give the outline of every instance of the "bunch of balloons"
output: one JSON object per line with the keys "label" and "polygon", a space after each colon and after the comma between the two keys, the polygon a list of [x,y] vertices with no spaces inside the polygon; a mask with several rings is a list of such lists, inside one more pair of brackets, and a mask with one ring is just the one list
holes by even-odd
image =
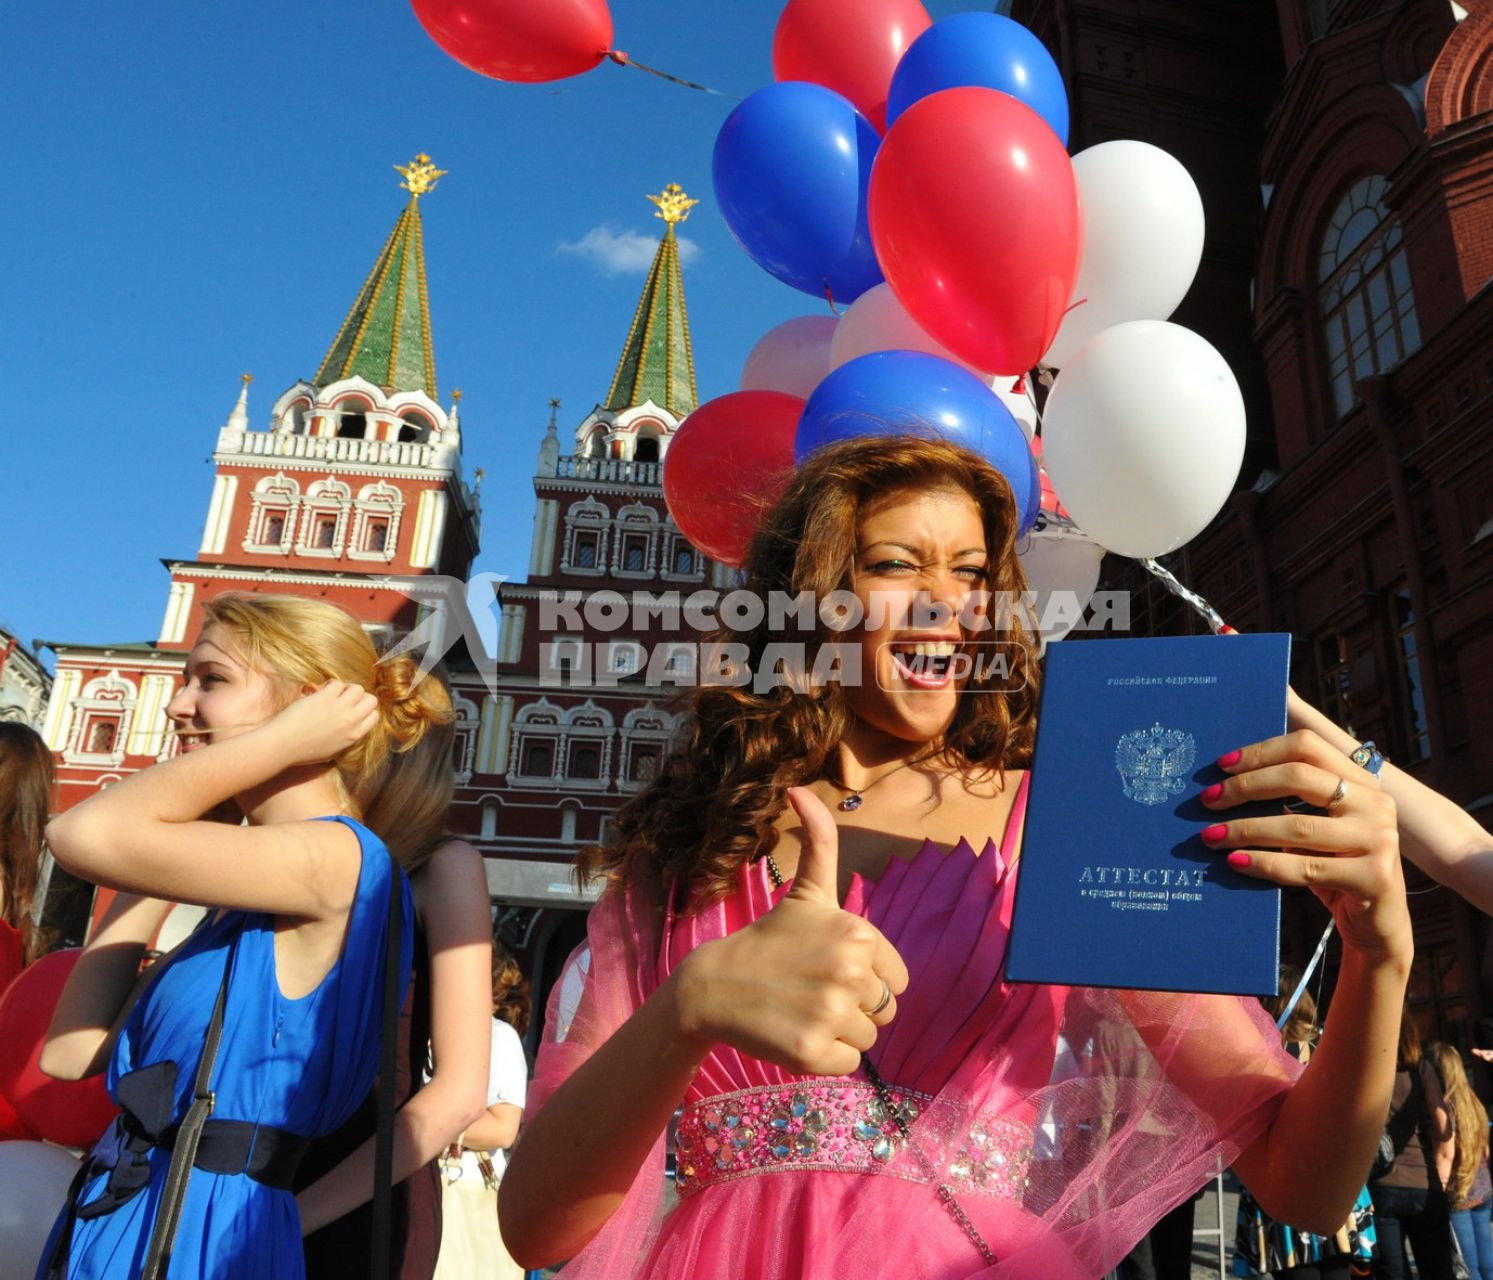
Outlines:
{"label": "bunch of balloons", "polygon": [[[934,428],[984,452],[1009,480],[1034,546],[1042,540],[1085,540],[1088,549],[1043,563],[1076,563],[1071,580],[1095,578],[1099,549],[1147,559],[1183,546],[1216,515],[1236,479],[1245,441],[1242,397],[1225,361],[1205,340],[1167,321],[1190,287],[1202,257],[1204,222],[1200,196],[1183,165],[1143,141],[1108,141],[1069,157],[1069,103],[1059,67],[1031,31],[1001,14],[968,11],[934,23],[919,0],[787,0],[772,38],[774,81],[735,107],[719,131],[713,154],[714,191],[725,222],[748,255],[774,277],[827,303],[828,314],[793,318],[763,336],[747,360],[740,391],[705,404],[687,419],[669,447],[664,493],[680,529],[712,558],[739,565],[758,514],[782,489],[795,464],[816,446],[849,436]],[[535,81],[583,73],[614,52],[607,0],[411,0],[431,37],[466,66],[503,80]],[[1057,370],[1040,425],[1025,379],[1038,368]],[[1046,505],[1029,441],[1041,430],[1047,477],[1064,501]]]}
{"label": "bunch of balloons", "polygon": [[0,1280],[33,1280],[53,1226],[69,1194],[71,1184],[79,1169],[79,1160],[61,1148],[33,1140],[0,1141],[0,1186],[5,1189],[0,1198]]}
{"label": "bunch of balloons", "polygon": [[0,994],[0,1189],[0,1280],[32,1280],[47,1241],[79,1168],[79,1160],[65,1148],[91,1148],[118,1112],[99,1075],[80,1081],[58,1081],[44,1075],[38,1067],[42,1046],[62,989],[82,953],[75,949],[49,953],[20,971]]}
{"label": "bunch of balloons", "polygon": [[[1191,286],[1202,256],[1204,219],[1197,187],[1177,160],[1145,142],[1116,140],[1068,155],[1068,102],[1061,74],[1042,44],[1020,24],[998,14],[971,11],[932,23],[917,0],[787,0],[774,38],[774,82],[734,109],[716,139],[713,170],[716,195],[726,223],[749,256],[777,279],[831,303],[831,314],[794,317],[763,335],[745,363],[742,388],[804,400],[790,459],[780,421],[759,441],[776,477],[819,445],[852,435],[935,429],[983,452],[1006,475],[1021,506],[1028,572],[1039,587],[1091,595],[1104,549],[1147,559],[1174,550],[1199,533],[1225,501],[1243,457],[1243,401],[1224,359],[1199,336],[1166,321]],[[714,449],[719,464],[677,478],[670,510],[696,542],[695,514],[741,474],[724,464],[760,435],[751,404],[725,396],[686,420],[669,457],[687,438],[696,459]],[[1056,372],[1040,423],[1026,377],[1040,368]],[[710,554],[736,564],[746,544],[711,530]]]}
{"label": "bunch of balloons", "polygon": [[102,1074],[78,1081],[57,1081],[43,1074],[38,1063],[46,1034],[66,980],[82,953],[76,948],[49,953],[22,970],[0,994],[0,1139],[41,1139],[66,1147],[91,1148],[118,1111],[105,1089]]}

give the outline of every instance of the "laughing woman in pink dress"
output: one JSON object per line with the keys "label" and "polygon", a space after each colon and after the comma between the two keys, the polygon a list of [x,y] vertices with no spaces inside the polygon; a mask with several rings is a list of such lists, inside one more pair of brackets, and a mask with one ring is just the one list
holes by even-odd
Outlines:
{"label": "laughing woman in pink dress", "polygon": [[[836,446],[813,456],[767,519],[751,550],[747,587],[761,596],[853,591],[869,610],[850,633],[770,631],[771,622],[723,638],[746,647],[753,670],[775,668],[766,646],[807,641],[809,667],[823,643],[844,642],[843,681],[815,680],[801,688],[699,687],[682,737],[656,778],[619,816],[617,840],[590,860],[610,881],[589,922],[590,967],[568,974],[554,1009],[530,1098],[530,1117],[503,1184],[502,1229],[514,1257],[532,1266],[572,1257],[566,1279],[814,1280],[866,1276],[1075,1280],[1104,1274],[1159,1216],[1231,1162],[1265,1207],[1317,1232],[1337,1229],[1361,1188],[1386,1113],[1411,942],[1391,804],[1368,774],[1309,732],[1241,746],[1222,791],[1205,799],[1223,821],[1241,799],[1298,796],[1324,808],[1348,779],[1329,816],[1235,819],[1213,848],[1249,852],[1247,873],[1286,885],[1309,885],[1335,915],[1345,954],[1323,1046],[1303,1072],[1251,1000],[1007,984],[1003,962],[1023,826],[1038,678],[1032,636],[1002,619],[1010,675],[956,676],[947,657],[969,644],[974,592],[1022,589],[1009,486],[983,460],[952,445],[904,438]],[[663,1134],[678,1106],[678,1205],[661,1206]],[[1103,845],[1075,794],[1071,837]]]}

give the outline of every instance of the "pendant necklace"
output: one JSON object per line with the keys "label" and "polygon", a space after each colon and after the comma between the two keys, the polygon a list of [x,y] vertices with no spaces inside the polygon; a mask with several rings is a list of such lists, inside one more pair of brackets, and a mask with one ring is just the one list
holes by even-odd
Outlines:
{"label": "pendant necklace", "polygon": [[[832,785],[849,792],[838,804],[838,808],[843,811],[852,812],[862,807],[864,793],[900,770],[928,760],[943,752],[941,748],[903,762],[860,789],[853,789],[833,779],[826,779]],[[781,888],[786,882],[772,854],[768,853],[764,856],[771,884],[774,889]]]}
{"label": "pendant necklace", "polygon": [[838,809],[851,813],[861,807],[864,794],[889,777],[903,769],[926,761],[941,753],[941,749],[904,761],[860,789],[851,788],[833,779],[826,779],[832,785],[849,792],[838,804]]}

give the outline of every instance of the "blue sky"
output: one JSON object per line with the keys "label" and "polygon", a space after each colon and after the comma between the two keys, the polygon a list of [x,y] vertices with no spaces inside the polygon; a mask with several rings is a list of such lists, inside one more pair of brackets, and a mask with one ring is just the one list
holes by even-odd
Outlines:
{"label": "blue sky", "polygon": [[[481,570],[521,577],[527,565],[533,502],[530,476],[552,395],[561,398],[562,439],[606,392],[661,224],[643,195],[676,180],[701,201],[682,231],[695,248],[684,274],[702,400],[734,390],[750,345],[768,328],[817,304],[756,268],[731,238],[711,197],[710,156],[716,131],[734,103],[607,63],[582,77],[540,86],[500,84],[464,70],[427,39],[406,0],[264,0],[242,5],[163,0],[139,7],[88,0],[70,6],[10,5],[0,15],[7,195],[0,208],[6,264],[0,367],[9,406],[0,443],[0,624],[24,639],[100,642],[155,639],[169,581],[160,560],[194,556],[212,487],[211,449],[245,372],[252,372],[250,419],[260,428],[280,391],[313,373],[405,200],[392,167],[424,149],[450,174],[422,206],[441,399],[462,387],[466,469],[485,468]],[[769,82],[777,3],[613,0],[616,45],[641,61],[739,97]],[[932,0],[932,17],[983,6]]]}

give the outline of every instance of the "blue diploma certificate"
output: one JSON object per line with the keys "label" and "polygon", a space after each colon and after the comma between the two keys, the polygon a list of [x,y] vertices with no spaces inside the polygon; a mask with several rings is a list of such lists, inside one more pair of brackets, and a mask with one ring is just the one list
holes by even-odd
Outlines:
{"label": "blue diploma certificate", "polygon": [[1227,852],[1205,847],[1199,833],[1212,823],[1280,810],[1280,802],[1213,812],[1200,803],[1202,789],[1225,778],[1215,761],[1229,751],[1284,732],[1290,636],[1268,634],[1069,642],[1048,647],[1036,746],[1006,971],[1013,981],[1157,990],[1272,995],[1277,991],[1280,889],[1234,872],[1225,862]]}

